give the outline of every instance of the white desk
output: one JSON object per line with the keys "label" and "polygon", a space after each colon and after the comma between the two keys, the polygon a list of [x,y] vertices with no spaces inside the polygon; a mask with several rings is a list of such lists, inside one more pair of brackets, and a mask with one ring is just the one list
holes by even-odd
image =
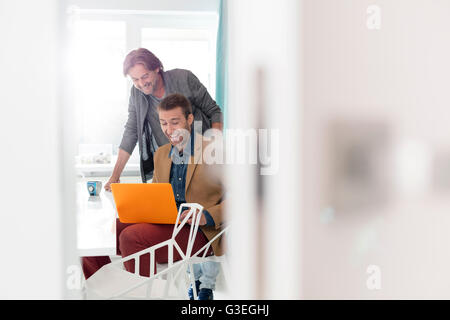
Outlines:
{"label": "white desk", "polygon": [[[75,166],[77,175],[82,176],[91,176],[94,174],[100,174],[108,177],[112,174],[114,167],[114,163],[108,164],[78,164]],[[127,164],[122,173],[124,175],[128,173],[129,174],[140,176],[140,164],[132,164]],[[96,180],[94,177],[92,180]]]}
{"label": "white desk", "polygon": [[105,256],[116,255],[116,222],[117,212],[111,192],[105,191],[103,187],[106,181],[99,180],[103,183],[101,192],[99,196],[89,196],[86,186],[86,181],[78,182],[77,185],[77,247],[79,256]]}

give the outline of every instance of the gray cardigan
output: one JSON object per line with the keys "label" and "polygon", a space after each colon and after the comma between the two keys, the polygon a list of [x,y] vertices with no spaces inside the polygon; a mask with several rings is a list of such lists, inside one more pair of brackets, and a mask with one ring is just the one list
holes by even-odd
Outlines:
{"label": "gray cardigan", "polygon": [[[195,121],[202,121],[202,133],[210,128],[212,122],[223,122],[223,115],[221,109],[211,97],[205,87],[191,71],[180,69],[174,69],[162,73],[162,77],[165,85],[165,96],[174,93],[178,93],[182,94],[188,98],[192,106]],[[141,172],[142,180],[146,181],[142,168],[143,132],[144,121],[148,113],[151,130],[152,135],[159,138],[159,146],[168,142],[161,129],[156,108],[158,103],[156,99],[147,99],[144,93],[140,91],[133,86],[130,95],[128,111],[128,118],[119,148],[131,154],[137,143],[139,143]]]}

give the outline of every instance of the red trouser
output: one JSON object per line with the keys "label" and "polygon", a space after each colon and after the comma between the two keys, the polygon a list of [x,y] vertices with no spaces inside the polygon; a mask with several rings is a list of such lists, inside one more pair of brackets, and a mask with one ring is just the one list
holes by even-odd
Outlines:
{"label": "red trouser", "polygon": [[[117,219],[116,223],[117,253],[123,257],[130,255],[171,238],[174,226],[161,224],[128,224],[122,223]],[[96,257],[82,257],[82,265],[84,274],[87,279],[103,266],[111,262],[109,256],[100,256]],[[189,235],[190,225],[185,225],[179,232],[175,239],[182,250],[186,253],[186,249]],[[197,233],[192,252],[194,253],[201,249],[208,241],[203,232],[199,229]],[[139,271],[141,276],[149,276],[149,261],[150,257],[147,253],[140,258],[140,269]],[[168,262],[168,251],[166,246],[155,251],[155,262],[160,264]],[[134,272],[134,259],[124,263],[126,270],[130,272]],[[173,250],[174,261],[182,259],[176,249]],[[212,254],[212,249],[210,248],[208,255]]]}

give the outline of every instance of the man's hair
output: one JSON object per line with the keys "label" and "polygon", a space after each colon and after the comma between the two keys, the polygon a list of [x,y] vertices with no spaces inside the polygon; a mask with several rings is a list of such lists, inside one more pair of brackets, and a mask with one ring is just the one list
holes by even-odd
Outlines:
{"label": "man's hair", "polygon": [[192,114],[192,109],[191,105],[189,101],[184,95],[176,93],[169,95],[162,100],[158,106],[158,111],[161,110],[168,111],[173,109],[177,107],[181,107],[184,115],[186,119],[188,118],[189,114]]}
{"label": "man's hair", "polygon": [[161,62],[153,53],[148,50],[144,48],[140,48],[130,51],[125,58],[123,65],[123,72],[124,76],[127,76],[129,69],[133,67],[137,64],[141,64],[145,66],[149,70],[154,70],[159,67],[159,71],[161,74],[164,70]]}

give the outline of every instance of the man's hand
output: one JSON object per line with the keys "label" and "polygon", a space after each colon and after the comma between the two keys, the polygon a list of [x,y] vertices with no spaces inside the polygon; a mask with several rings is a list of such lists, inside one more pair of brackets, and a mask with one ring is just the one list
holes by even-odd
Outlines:
{"label": "man's hand", "polygon": [[213,122],[211,126],[212,129],[216,129],[222,131],[223,131],[223,123],[219,122]]}
{"label": "man's hand", "polygon": [[111,177],[110,178],[106,184],[105,183],[104,189],[107,191],[111,192],[111,183],[120,183],[120,179],[119,178],[115,178]]}
{"label": "man's hand", "polygon": [[[206,225],[207,221],[206,222],[206,218],[202,212],[199,223],[200,226]],[[196,210],[196,211],[187,221],[188,224],[192,224],[192,223],[194,220],[199,211],[200,210]],[[180,222],[182,222],[189,212],[191,210],[185,210],[181,213],[180,218]]]}

